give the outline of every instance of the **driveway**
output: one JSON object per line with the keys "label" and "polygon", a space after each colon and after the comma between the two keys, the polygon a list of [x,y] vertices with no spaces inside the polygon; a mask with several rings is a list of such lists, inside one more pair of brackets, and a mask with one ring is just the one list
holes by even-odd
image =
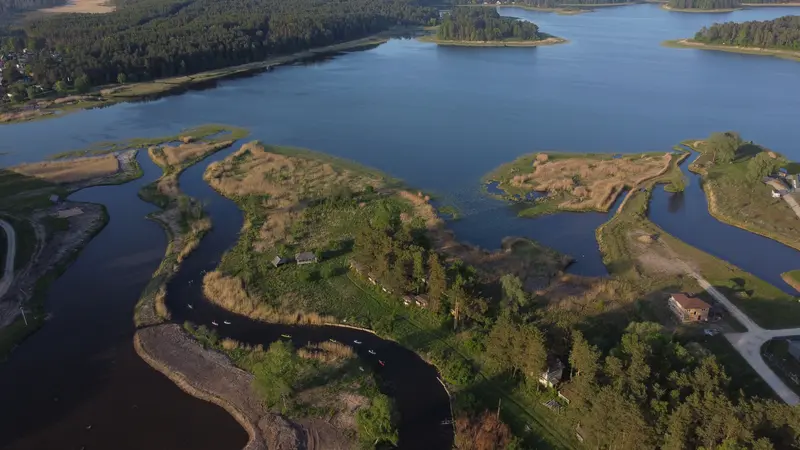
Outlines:
{"label": "driveway", "polygon": [[696,279],[702,288],[727,309],[731,315],[739,321],[748,331],[743,333],[728,333],[724,335],[735,349],[776,393],[786,403],[794,406],[800,404],[800,397],[782,381],[765,362],[761,354],[761,347],[768,341],[776,338],[800,335],[800,328],[773,330],[765,329],[758,325],[749,317],[691,267],[679,258],[663,241],[662,244],[683,267],[684,271],[690,276]]}
{"label": "driveway", "polygon": [[15,231],[10,223],[0,219],[0,227],[2,227],[6,236],[7,246],[6,258],[4,266],[4,272],[0,281],[0,299],[4,296],[11,285],[13,280],[16,249],[16,238]]}

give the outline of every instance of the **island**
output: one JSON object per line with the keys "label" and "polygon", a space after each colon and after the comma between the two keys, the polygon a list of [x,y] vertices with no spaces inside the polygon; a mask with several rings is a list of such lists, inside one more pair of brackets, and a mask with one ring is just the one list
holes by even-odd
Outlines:
{"label": "island", "polygon": [[662,4],[662,8],[669,11],[678,12],[689,12],[712,13],[730,12],[741,8],[741,2],[738,0],[670,0],[666,3]]}
{"label": "island", "polygon": [[695,34],[694,38],[668,41],[663,44],[667,46],[681,48],[691,48],[778,57],[787,59],[800,60],[800,16],[785,16],[773,20],[765,21],[752,21],[740,23],[735,22],[717,23],[709,27],[704,27]]}
{"label": "island", "polygon": [[500,8],[517,8],[536,11],[554,12],[561,15],[575,15],[590,12],[597,8],[631,5],[636,4],[637,2],[626,0],[528,0],[512,1],[506,0],[495,2],[483,2],[476,0],[460,3],[467,6],[488,6]]}
{"label": "island", "polygon": [[675,164],[685,157],[686,153],[651,153],[626,155],[542,152],[523,156],[510,163],[501,166],[485,176],[484,181],[490,194],[509,200],[525,202],[528,206],[519,211],[519,215],[528,217],[560,211],[608,211],[618,197],[627,190],[635,189],[645,182],[660,177],[669,178],[669,190],[682,190],[683,180]]}
{"label": "island", "polygon": [[558,44],[566,42],[566,40],[545,34],[540,32],[538,26],[534,23],[513,18],[500,16],[495,8],[479,8],[457,7],[444,16],[434,35],[423,36],[418,40],[445,45],[495,47],[518,46],[534,46]]}

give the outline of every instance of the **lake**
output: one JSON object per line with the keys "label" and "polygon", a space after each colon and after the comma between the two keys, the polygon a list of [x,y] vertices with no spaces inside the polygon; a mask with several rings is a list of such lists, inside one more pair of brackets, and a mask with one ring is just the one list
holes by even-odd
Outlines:
{"label": "lake", "polygon": [[[729,129],[798,161],[800,129],[795,125],[800,96],[792,94],[800,83],[800,63],[772,58],[662,47],[660,41],[686,37],[714,21],[771,19],[800,10],[789,8],[763,8],[723,14],[678,14],[648,4],[604,9],[574,17],[502,8],[501,13],[534,21],[546,32],[571,40],[568,44],[535,48],[451,48],[398,39],[368,51],[352,53],[317,63],[286,67],[252,77],[221,82],[217,88],[146,102],[119,105],[37,122],[0,127],[0,165],[10,165],[105,140],[173,134],[184,128],[214,121],[251,128],[253,140],[306,147],[374,166],[436,196],[438,202],[458,206],[464,218],[451,224],[459,238],[490,248],[499,247],[501,237],[510,234],[528,236],[577,258],[573,272],[590,275],[605,274],[593,230],[608,217],[604,214],[560,214],[535,220],[517,218],[504,204],[481,195],[480,176],[521,154],[541,150],[631,152],[667,150],[682,140]],[[138,361],[130,346],[132,313],[118,314],[131,306],[163,253],[164,236],[155,224],[144,222],[143,215],[152,210],[136,200],[133,186],[84,191],[76,197],[107,203],[112,222],[54,287],[46,306],[53,317],[13,355],[0,380],[0,404],[28,404],[24,414],[6,407],[0,427],[0,447],[42,449],[58,444],[121,442],[115,448],[141,448],[149,436],[162,433],[159,448],[219,449],[243,442],[245,434],[224,411],[183,394],[166,379]],[[133,427],[102,437],[114,423],[127,420],[134,425],[145,414],[155,414],[162,426],[147,432]],[[744,269],[766,278],[773,273],[746,253],[763,251],[751,244],[735,260]],[[68,353],[48,351],[53,342],[76,342]],[[29,390],[8,395],[23,378]],[[652,208],[670,208],[657,194]],[[703,202],[698,190],[690,190],[685,196]],[[709,252],[708,242],[691,242]],[[226,443],[211,434],[230,437]],[[5,371],[16,366],[13,377]],[[125,390],[132,378],[136,386]]]}

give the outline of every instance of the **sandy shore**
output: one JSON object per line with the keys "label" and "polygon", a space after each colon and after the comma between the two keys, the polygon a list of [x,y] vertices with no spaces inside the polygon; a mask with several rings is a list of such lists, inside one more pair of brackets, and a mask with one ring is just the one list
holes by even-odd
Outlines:
{"label": "sandy shore", "polygon": [[764,56],[771,56],[800,61],[800,51],[796,51],[776,49],[768,49],[752,47],[729,46],[705,44],[688,39],[680,39],[678,40],[670,40],[662,42],[662,45],[675,48],[691,48],[704,50],[721,51],[736,53],[757,55]]}
{"label": "sandy shore", "polygon": [[545,39],[533,41],[461,41],[441,40],[431,35],[418,38],[419,41],[433,43],[440,45],[451,46],[486,47],[534,47],[560,44],[569,42],[565,39],[554,37],[550,37]]}

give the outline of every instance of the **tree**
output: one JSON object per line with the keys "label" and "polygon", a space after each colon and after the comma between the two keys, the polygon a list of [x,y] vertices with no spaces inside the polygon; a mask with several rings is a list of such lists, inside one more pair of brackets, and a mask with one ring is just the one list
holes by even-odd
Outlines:
{"label": "tree", "polygon": [[387,442],[397,446],[398,440],[398,434],[395,424],[395,416],[394,407],[391,400],[388,396],[379,393],[372,399],[369,407],[360,409],[356,414],[356,421],[358,428],[359,439],[366,444],[371,444],[372,448],[380,442]]}
{"label": "tree", "polygon": [[438,256],[436,252],[430,252],[428,260],[428,268],[429,272],[428,281],[428,292],[431,311],[439,311],[442,297],[447,289],[447,285],[446,274],[444,268],[441,264]]}
{"label": "tree", "polygon": [[125,84],[127,81],[127,77],[125,73],[119,73],[117,76],[117,82],[120,84]]}
{"label": "tree", "polygon": [[547,349],[546,351],[544,336],[540,330],[532,324],[527,324],[520,327],[517,342],[515,346],[516,352],[514,360],[514,365],[525,373],[526,377],[530,377],[537,380],[541,373],[545,371],[547,363]]}
{"label": "tree", "polygon": [[599,366],[600,353],[598,349],[588,343],[581,332],[577,330],[573,332],[573,341],[570,353],[569,360],[573,376],[578,375],[592,381],[595,379]]}
{"label": "tree", "polygon": [[485,450],[508,449],[513,441],[513,436],[508,426],[501,421],[499,419],[495,413],[488,411],[482,413],[474,416],[461,416],[457,418],[455,423],[456,431],[455,449],[459,450]]}
{"label": "tree", "polygon": [[62,94],[67,92],[69,88],[68,87],[66,83],[62,80],[59,80],[55,82],[54,88],[57,92]]}
{"label": "tree", "polygon": [[36,88],[32,86],[28,86],[26,89],[27,98],[31,100],[32,100],[36,97],[37,93],[37,92]]}
{"label": "tree", "polygon": [[721,164],[726,164],[731,162],[735,157],[737,151],[743,142],[738,133],[732,132],[727,132],[723,133],[713,133],[705,143],[706,147],[711,153],[715,162]]}
{"label": "tree", "polygon": [[75,81],[74,86],[77,92],[84,93],[88,92],[91,87],[91,83],[87,75],[84,74],[78,77]]}
{"label": "tree", "polygon": [[271,407],[281,403],[286,409],[286,404],[294,390],[295,384],[300,376],[300,367],[297,356],[291,343],[286,341],[276,341],[271,344],[263,359],[251,368],[254,375],[253,382],[257,391],[261,393],[265,400]]}
{"label": "tree", "polygon": [[514,359],[516,356],[515,345],[515,341],[517,334],[516,326],[511,319],[508,314],[502,314],[497,320],[490,331],[487,338],[486,345],[486,354],[491,364],[497,372],[515,369]]}
{"label": "tree", "polygon": [[761,152],[752,157],[748,163],[747,170],[748,178],[754,182],[760,181],[762,178],[775,172],[779,169],[781,162],[776,158],[771,157],[768,152]]}
{"label": "tree", "polygon": [[522,283],[518,277],[512,274],[504,274],[500,280],[504,299],[508,305],[515,309],[521,308],[527,306],[528,302],[528,297],[522,287]]}

